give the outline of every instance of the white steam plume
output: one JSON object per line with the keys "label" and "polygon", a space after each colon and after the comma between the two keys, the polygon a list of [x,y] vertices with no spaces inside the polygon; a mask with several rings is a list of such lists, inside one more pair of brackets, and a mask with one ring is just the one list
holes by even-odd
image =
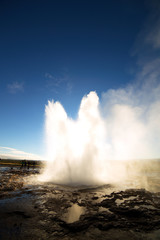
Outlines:
{"label": "white steam plume", "polygon": [[[99,108],[99,100],[96,92],[90,92],[87,96],[83,97],[80,107],[77,120],[69,119],[62,105],[58,102],[49,101],[46,107],[46,134],[48,161],[44,172],[42,178],[46,180],[52,180],[59,183],[86,183],[84,184],[103,183],[123,179],[127,176],[127,171],[126,164],[121,164],[119,160],[130,161],[128,160],[160,158],[160,93],[160,85],[156,83],[155,86],[148,85],[148,87],[144,86],[141,89],[131,86],[125,89],[110,90],[102,95],[101,114]],[[150,88],[150,96],[147,95]]]}
{"label": "white steam plume", "polygon": [[90,94],[82,99],[78,115],[78,119],[75,121],[68,118],[66,113],[62,106],[59,102],[48,102],[48,106],[46,106],[46,134],[48,158],[48,161],[44,176],[50,178],[56,182],[77,183],[91,183],[96,179],[101,179],[104,166],[104,160],[106,148],[105,137],[105,125],[103,119],[101,118],[98,106],[99,105],[99,101],[98,97],[95,92],[90,92]]}
{"label": "white steam plume", "polygon": [[157,81],[153,82],[146,81],[142,86],[128,86],[126,89],[110,90],[102,95],[102,105],[103,115],[105,115],[108,140],[112,147],[112,159],[119,159],[123,160],[134,159],[145,159],[160,158],[160,85]]}

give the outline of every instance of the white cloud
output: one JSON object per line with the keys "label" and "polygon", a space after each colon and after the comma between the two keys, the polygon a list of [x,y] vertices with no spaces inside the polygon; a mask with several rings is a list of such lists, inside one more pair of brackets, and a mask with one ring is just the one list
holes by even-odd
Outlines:
{"label": "white cloud", "polygon": [[22,92],[24,89],[24,83],[22,82],[18,82],[16,81],[12,83],[7,85],[7,87],[10,93],[14,94],[18,92]]}
{"label": "white cloud", "polygon": [[56,88],[60,86],[60,84],[65,80],[62,78],[57,78],[50,74],[51,73],[47,73],[46,72],[45,77],[47,80],[47,87],[50,88]]}
{"label": "white cloud", "polygon": [[157,26],[153,27],[155,28],[153,29],[152,30],[148,35],[146,39],[146,42],[150,43],[154,49],[156,49],[160,48],[160,21],[158,21]]}
{"label": "white cloud", "polygon": [[132,50],[133,55],[137,56],[138,57],[138,61],[139,63],[143,63],[149,60],[154,59],[157,54],[159,54],[157,50],[160,50],[160,13],[159,15],[160,9],[160,1],[154,0],[152,1],[148,1],[148,8],[150,9],[150,13],[148,16],[148,17],[144,23],[142,30],[140,31],[138,35],[134,46]]}
{"label": "white cloud", "polygon": [[42,157],[38,155],[31,153],[26,152],[15,149],[16,148],[4,147],[0,146],[0,158],[4,158],[7,159],[5,158],[17,159],[38,160],[42,160]]}
{"label": "white cloud", "polygon": [[60,91],[65,90],[67,94],[70,94],[72,91],[72,87],[73,87],[69,79],[69,78],[68,74],[65,73],[58,77],[56,77],[49,73],[47,73],[45,74],[46,82],[46,87],[55,93],[58,94]]}
{"label": "white cloud", "polygon": [[160,13],[160,2],[156,0],[152,1],[154,2],[151,1],[150,7],[151,5],[151,14],[148,20],[148,27],[146,27],[146,32],[144,40],[145,40],[146,44],[150,44],[154,50],[159,49],[160,47]]}

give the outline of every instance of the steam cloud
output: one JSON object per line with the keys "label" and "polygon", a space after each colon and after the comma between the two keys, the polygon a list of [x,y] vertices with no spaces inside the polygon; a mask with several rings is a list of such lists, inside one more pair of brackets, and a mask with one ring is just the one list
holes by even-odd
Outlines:
{"label": "steam cloud", "polygon": [[68,117],[63,107],[59,102],[49,101],[46,107],[46,135],[48,159],[46,167],[44,172],[42,178],[46,180],[52,180],[59,183],[79,183],[83,184],[104,183],[126,177],[126,164],[121,164],[121,160],[127,161],[134,159],[148,159],[159,158],[160,154],[160,84],[151,82],[147,82],[140,88],[136,86],[129,86],[125,89],[110,90],[102,94],[102,100],[100,105],[96,92],[91,92],[86,96],[84,96],[81,102],[77,120],[73,120]]}
{"label": "steam cloud", "polygon": [[152,82],[145,82],[141,87],[136,85],[134,86],[128,86],[126,89],[110,90],[106,93],[103,94],[103,112],[106,117],[105,119],[107,131],[108,141],[110,143],[112,150],[111,158],[114,159],[128,160],[131,159],[145,159],[160,158],[160,84],[157,82],[150,81]]}

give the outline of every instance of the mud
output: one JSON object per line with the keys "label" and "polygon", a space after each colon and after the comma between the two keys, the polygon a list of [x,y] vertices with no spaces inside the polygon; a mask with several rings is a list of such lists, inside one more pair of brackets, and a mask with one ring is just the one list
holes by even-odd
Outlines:
{"label": "mud", "polygon": [[42,184],[29,180],[38,175],[38,170],[21,170],[17,168],[12,169],[8,168],[2,169],[1,167],[0,176],[0,239],[55,239],[107,239],[128,240],[153,239],[157,240],[160,239],[160,193],[155,193],[140,189],[113,190],[113,186],[109,185],[99,186],[72,186],[58,185],[51,183]]}

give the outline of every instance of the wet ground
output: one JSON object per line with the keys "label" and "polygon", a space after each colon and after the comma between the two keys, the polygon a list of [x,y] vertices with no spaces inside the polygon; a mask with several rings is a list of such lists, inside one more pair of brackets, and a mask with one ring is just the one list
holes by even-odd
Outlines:
{"label": "wet ground", "polygon": [[150,192],[144,189],[132,189],[120,190],[110,185],[96,186],[74,186],[56,185],[52,183],[48,183],[42,184],[34,182],[34,176],[38,175],[38,169],[23,169],[6,167],[6,168],[0,167],[0,239],[51,239],[85,239],[128,240],[137,240],[144,239],[149,240],[153,239],[157,240],[160,239],[160,193],[156,192]]}

